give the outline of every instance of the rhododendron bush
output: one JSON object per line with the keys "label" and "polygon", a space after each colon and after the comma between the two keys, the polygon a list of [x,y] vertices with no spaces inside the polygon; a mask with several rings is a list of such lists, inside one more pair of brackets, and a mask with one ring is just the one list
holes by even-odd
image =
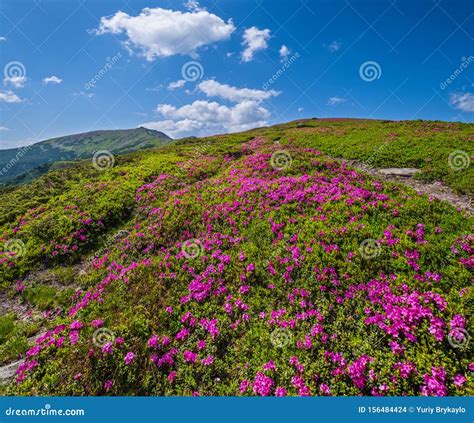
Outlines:
{"label": "rhododendron bush", "polygon": [[[193,160],[192,142],[181,155],[171,148],[142,161],[140,170],[125,160],[108,172],[80,187],[80,192],[67,191],[59,201],[30,210],[3,227],[2,239],[22,239],[26,247],[22,257],[2,257],[3,284],[34,283],[24,278],[42,263],[49,267],[80,266],[75,279],[80,288],[28,351],[8,392],[14,394],[93,395],[226,395],[288,396],[389,395],[473,395],[472,343],[467,339],[472,329],[472,278],[474,237],[470,233],[473,220],[447,204],[417,193],[409,188],[376,180],[291,139],[275,144],[268,136],[246,137],[231,137],[226,149],[216,144]],[[275,167],[274,157],[283,153],[289,163]],[[98,237],[108,237],[109,243],[97,244]],[[363,247],[369,239],[371,251]]]}

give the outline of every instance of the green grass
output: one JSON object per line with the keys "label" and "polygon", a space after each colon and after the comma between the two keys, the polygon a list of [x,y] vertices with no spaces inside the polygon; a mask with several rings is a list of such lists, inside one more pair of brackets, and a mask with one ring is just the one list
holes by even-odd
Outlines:
{"label": "green grass", "polygon": [[45,285],[35,285],[27,288],[22,292],[22,297],[32,305],[43,311],[49,310],[61,307],[63,308],[70,303],[70,299],[74,291],[70,289],[64,289],[60,290],[54,287]]}
{"label": "green grass", "polygon": [[38,323],[30,323],[18,321],[15,318],[14,314],[8,314],[0,317],[0,363],[8,362],[17,358],[28,349],[28,343],[27,338],[33,335],[38,331],[39,327]]}
{"label": "green grass", "polygon": [[449,166],[449,155],[457,151],[464,151],[469,158],[474,157],[473,124],[451,123],[436,121],[404,121],[400,122],[382,121],[334,121],[314,120],[305,121],[303,125],[296,123],[281,126],[264,131],[271,137],[278,138],[282,145],[290,141],[306,147],[314,147],[331,156],[354,160],[367,161],[374,167],[413,167],[421,170],[420,178],[428,181],[441,180],[456,191],[465,194],[473,194],[474,184],[474,166],[457,170]]}

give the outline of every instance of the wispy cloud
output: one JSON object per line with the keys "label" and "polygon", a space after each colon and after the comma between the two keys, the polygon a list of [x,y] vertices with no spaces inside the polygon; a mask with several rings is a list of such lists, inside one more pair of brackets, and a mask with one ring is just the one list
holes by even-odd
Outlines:
{"label": "wispy cloud", "polygon": [[73,96],[78,97],[92,98],[95,95],[92,93],[82,91],[78,92],[73,93]]}
{"label": "wispy cloud", "polygon": [[199,90],[204,93],[209,97],[217,97],[234,102],[238,102],[246,100],[263,101],[280,94],[280,92],[273,90],[261,90],[245,88],[239,88],[231,86],[227,84],[222,84],[214,80],[208,80],[201,82],[198,86]]}
{"label": "wispy cloud", "polygon": [[23,88],[27,80],[27,77],[23,76],[6,76],[3,80],[4,84],[13,86],[15,88]]}
{"label": "wispy cloud", "polygon": [[268,41],[271,37],[269,29],[265,29],[261,30],[254,26],[250,28],[247,28],[244,32],[243,40],[242,44],[246,47],[242,53],[242,62],[248,62],[252,60],[254,55],[256,52],[264,50],[268,48]]}
{"label": "wispy cloud", "polygon": [[346,99],[340,97],[334,96],[328,99],[328,105],[333,106],[337,106],[335,105],[341,104],[347,101],[346,100]]}
{"label": "wispy cloud", "polygon": [[290,50],[286,45],[282,45],[279,51],[280,57],[282,61],[286,61],[290,53]]}
{"label": "wispy cloud", "polygon": [[327,46],[328,51],[332,52],[336,52],[341,49],[342,45],[342,43],[337,41],[334,41]]}
{"label": "wispy cloud", "polygon": [[64,81],[62,79],[58,77],[53,75],[54,76],[47,77],[43,79],[43,84],[47,85],[50,84],[60,84]]}
{"label": "wispy cloud", "polygon": [[450,96],[450,100],[449,102],[452,107],[456,109],[460,110],[464,112],[474,112],[474,95],[470,93],[452,93]]}
{"label": "wispy cloud", "polygon": [[188,1],[184,3],[185,8],[191,11],[200,11],[207,10],[203,7],[201,7],[198,1],[190,0],[188,0]]}
{"label": "wispy cloud", "polygon": [[184,87],[185,83],[186,85],[186,80],[182,79],[184,80],[180,80],[176,81],[170,83],[167,88],[170,90],[173,90]]}

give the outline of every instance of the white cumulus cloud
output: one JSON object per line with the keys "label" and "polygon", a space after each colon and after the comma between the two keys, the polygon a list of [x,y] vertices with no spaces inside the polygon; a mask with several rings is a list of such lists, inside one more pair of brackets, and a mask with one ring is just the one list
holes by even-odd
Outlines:
{"label": "white cumulus cloud", "polygon": [[280,94],[280,92],[273,90],[266,90],[268,91],[245,88],[237,88],[226,84],[222,84],[214,80],[207,80],[202,82],[198,86],[199,90],[209,97],[217,97],[234,102],[240,102],[246,100],[250,100],[258,102],[271,98]]}
{"label": "white cumulus cloud", "polygon": [[288,56],[289,56],[290,52],[289,48],[285,45],[282,45],[279,51],[280,57],[282,60],[283,61],[287,60]]}
{"label": "white cumulus cloud", "polygon": [[23,88],[27,80],[27,77],[23,76],[6,76],[3,81],[5,85],[9,84],[16,88]]}
{"label": "white cumulus cloud", "polygon": [[58,84],[62,83],[63,80],[62,79],[58,77],[53,75],[54,76],[47,77],[43,79],[43,83],[46,85],[51,83],[52,84]]}
{"label": "white cumulus cloud", "polygon": [[16,94],[9,90],[5,91],[1,91],[0,89],[0,102],[11,103],[19,103],[22,101],[21,98],[16,95]]}
{"label": "white cumulus cloud", "polygon": [[156,111],[162,115],[163,120],[159,121],[144,123],[141,126],[162,131],[175,138],[193,135],[196,136],[204,136],[212,134],[244,131],[253,128],[267,125],[267,121],[270,117],[270,112],[262,106],[257,101],[245,100],[232,106],[223,105],[216,102],[211,102],[204,100],[198,100],[190,104],[178,108],[178,107],[168,104],[162,104],[157,107]]}
{"label": "white cumulus cloud", "polygon": [[170,90],[174,90],[180,88],[181,88],[186,84],[186,80],[179,80],[170,83],[167,88]]}
{"label": "white cumulus cloud", "polygon": [[450,97],[450,101],[449,102],[452,107],[456,109],[460,110],[464,112],[474,112],[474,94],[468,93],[452,93]]}
{"label": "white cumulus cloud", "polygon": [[193,11],[206,10],[205,8],[201,7],[198,1],[190,0],[188,0],[184,5],[188,10]]}
{"label": "white cumulus cloud", "polygon": [[232,19],[226,22],[218,16],[200,8],[185,12],[171,10],[159,8],[145,8],[138,16],[131,16],[124,12],[120,11],[109,17],[102,17],[99,28],[95,33],[99,35],[108,33],[117,34],[126,33],[125,46],[131,50],[138,50],[147,60],[151,61],[157,58],[178,55],[185,55],[196,56],[198,49],[203,46],[228,39],[235,29]]}
{"label": "white cumulus cloud", "polygon": [[244,32],[243,40],[242,44],[246,47],[242,53],[242,61],[247,62],[251,61],[255,53],[259,51],[264,50],[268,47],[268,41],[271,37],[269,29],[265,29],[261,30],[254,26],[252,28],[247,28]]}

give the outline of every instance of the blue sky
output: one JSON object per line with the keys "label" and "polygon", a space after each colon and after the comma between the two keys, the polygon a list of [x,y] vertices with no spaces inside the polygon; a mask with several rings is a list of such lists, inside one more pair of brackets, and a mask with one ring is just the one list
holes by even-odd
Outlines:
{"label": "blue sky", "polygon": [[3,0],[0,7],[0,55],[4,74],[0,94],[0,148],[9,148],[61,135],[99,129],[131,128],[143,125],[166,132],[175,137],[234,131],[306,117],[354,117],[396,119],[424,119],[472,122],[474,115],[474,3],[470,1],[396,0],[349,1],[284,0],[153,1],[77,0],[49,1]]}

